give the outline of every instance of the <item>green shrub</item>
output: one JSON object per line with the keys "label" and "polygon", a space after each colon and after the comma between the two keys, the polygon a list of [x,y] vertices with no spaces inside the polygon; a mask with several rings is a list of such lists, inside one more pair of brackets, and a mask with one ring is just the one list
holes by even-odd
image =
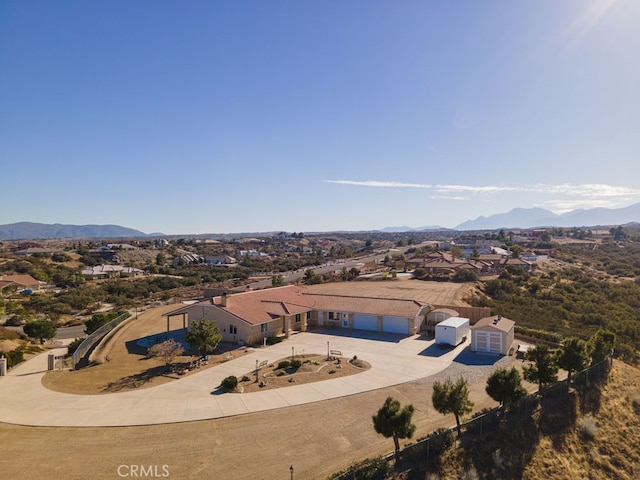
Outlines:
{"label": "green shrub", "polygon": [[267,345],[272,345],[277,344],[282,342],[284,340],[280,337],[272,336],[270,337],[268,337],[266,341]]}
{"label": "green shrub", "polygon": [[286,369],[290,367],[291,366],[291,362],[287,360],[283,360],[278,363],[278,369]]}
{"label": "green shrub", "polygon": [[17,349],[7,352],[0,352],[0,356],[4,355],[7,360],[7,367],[10,368],[24,361],[24,357],[22,349]]}
{"label": "green shrub", "polygon": [[237,377],[233,376],[229,376],[222,380],[221,385],[222,389],[228,392],[234,391],[237,386],[238,382],[238,381]]}
{"label": "green shrub", "polygon": [[278,372],[277,375],[278,376],[282,376],[286,375],[286,372],[282,370]]}
{"label": "green shrub", "polygon": [[298,359],[295,359],[291,361],[290,366],[294,369],[296,370],[300,368],[302,364],[302,361]]}
{"label": "green shrub", "polygon": [[84,337],[80,338],[77,338],[68,345],[68,355],[72,355],[77,349],[85,339]]}

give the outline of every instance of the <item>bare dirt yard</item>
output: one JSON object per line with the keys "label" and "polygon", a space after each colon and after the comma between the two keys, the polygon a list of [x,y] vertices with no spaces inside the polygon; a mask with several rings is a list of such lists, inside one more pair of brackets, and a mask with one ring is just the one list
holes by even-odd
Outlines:
{"label": "bare dirt yard", "polygon": [[316,293],[339,295],[346,295],[387,298],[413,299],[437,305],[456,305],[465,306],[469,304],[464,300],[474,289],[474,284],[464,283],[439,282],[415,280],[405,276],[400,276],[396,279],[382,280],[364,280],[349,282],[337,282],[308,286],[309,289]]}
{"label": "bare dirt yard", "polygon": [[[164,363],[159,359],[146,357],[146,348],[137,345],[137,340],[166,332],[167,319],[161,315],[179,307],[174,304],[151,309],[139,314],[137,319],[133,318],[126,321],[108,343],[97,352],[100,364],[75,371],[59,370],[48,372],[43,379],[43,385],[52,390],[66,393],[83,394],[98,394],[111,393],[155,386],[184,377],[175,373],[170,373]],[[210,356],[206,365],[201,364],[198,369],[210,368],[233,357],[237,348],[235,345],[220,344],[216,353]],[[176,371],[183,369],[196,359],[188,353],[176,359]],[[182,320],[174,316],[169,327],[173,330],[182,327]]]}

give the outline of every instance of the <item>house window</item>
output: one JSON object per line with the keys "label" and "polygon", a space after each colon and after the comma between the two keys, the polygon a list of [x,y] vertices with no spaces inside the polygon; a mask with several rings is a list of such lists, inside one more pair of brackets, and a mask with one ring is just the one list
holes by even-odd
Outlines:
{"label": "house window", "polygon": [[328,319],[331,320],[335,320],[335,313],[333,312],[329,312],[328,315]]}
{"label": "house window", "polygon": [[301,321],[301,314],[296,314],[295,317],[295,323],[300,323]]}
{"label": "house window", "polygon": [[261,333],[265,333],[268,332],[268,324],[266,323],[262,323],[261,326]]}
{"label": "house window", "polygon": [[230,334],[235,335],[237,334],[237,327],[233,325],[231,325],[229,326]]}

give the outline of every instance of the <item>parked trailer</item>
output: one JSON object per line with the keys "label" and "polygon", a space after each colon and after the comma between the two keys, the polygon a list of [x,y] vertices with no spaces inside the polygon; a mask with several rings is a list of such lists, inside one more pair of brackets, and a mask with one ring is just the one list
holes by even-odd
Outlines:
{"label": "parked trailer", "polygon": [[467,339],[470,332],[470,321],[468,318],[458,317],[451,317],[435,325],[435,343],[449,345],[454,347],[465,341]]}

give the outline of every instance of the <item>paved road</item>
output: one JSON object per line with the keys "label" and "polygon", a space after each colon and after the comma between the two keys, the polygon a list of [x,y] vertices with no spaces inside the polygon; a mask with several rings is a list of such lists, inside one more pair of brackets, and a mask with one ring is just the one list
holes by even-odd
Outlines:
{"label": "paved road", "polygon": [[[249,349],[239,357],[223,364],[160,386],[120,393],[100,395],[73,395],[50,391],[40,382],[46,368],[46,354],[41,355],[13,369],[8,376],[0,377],[0,421],[15,424],[42,426],[117,426],[163,424],[225,417],[298,405],[351,395],[407,382],[435,374],[445,369],[464,348],[464,344],[450,351],[445,351],[418,336],[409,337],[371,332],[357,332],[359,336],[327,334],[320,332],[305,332],[294,335],[286,342],[260,349]],[[372,368],[360,374],[319,382],[243,394],[220,394],[215,389],[224,378],[231,375],[240,376],[252,370],[257,360],[274,361],[290,355],[292,346],[298,352],[325,353],[328,341],[331,349],[341,350],[345,357],[356,355],[371,364]],[[65,349],[57,349],[55,354],[62,354]]]}
{"label": "paved road", "polygon": [[[348,270],[354,267],[358,269],[367,263],[374,262],[382,262],[386,256],[404,254],[410,248],[416,248],[424,244],[401,247],[397,247],[383,252],[376,252],[364,256],[341,260],[340,263],[334,262],[325,265],[309,267],[305,269],[301,269],[297,271],[283,272],[281,274],[285,283],[293,283],[300,280],[304,277],[306,270],[313,269],[316,274],[323,274],[337,271],[342,271],[343,267]],[[249,284],[248,286],[254,289],[260,289],[272,286],[271,279],[263,280]]]}

